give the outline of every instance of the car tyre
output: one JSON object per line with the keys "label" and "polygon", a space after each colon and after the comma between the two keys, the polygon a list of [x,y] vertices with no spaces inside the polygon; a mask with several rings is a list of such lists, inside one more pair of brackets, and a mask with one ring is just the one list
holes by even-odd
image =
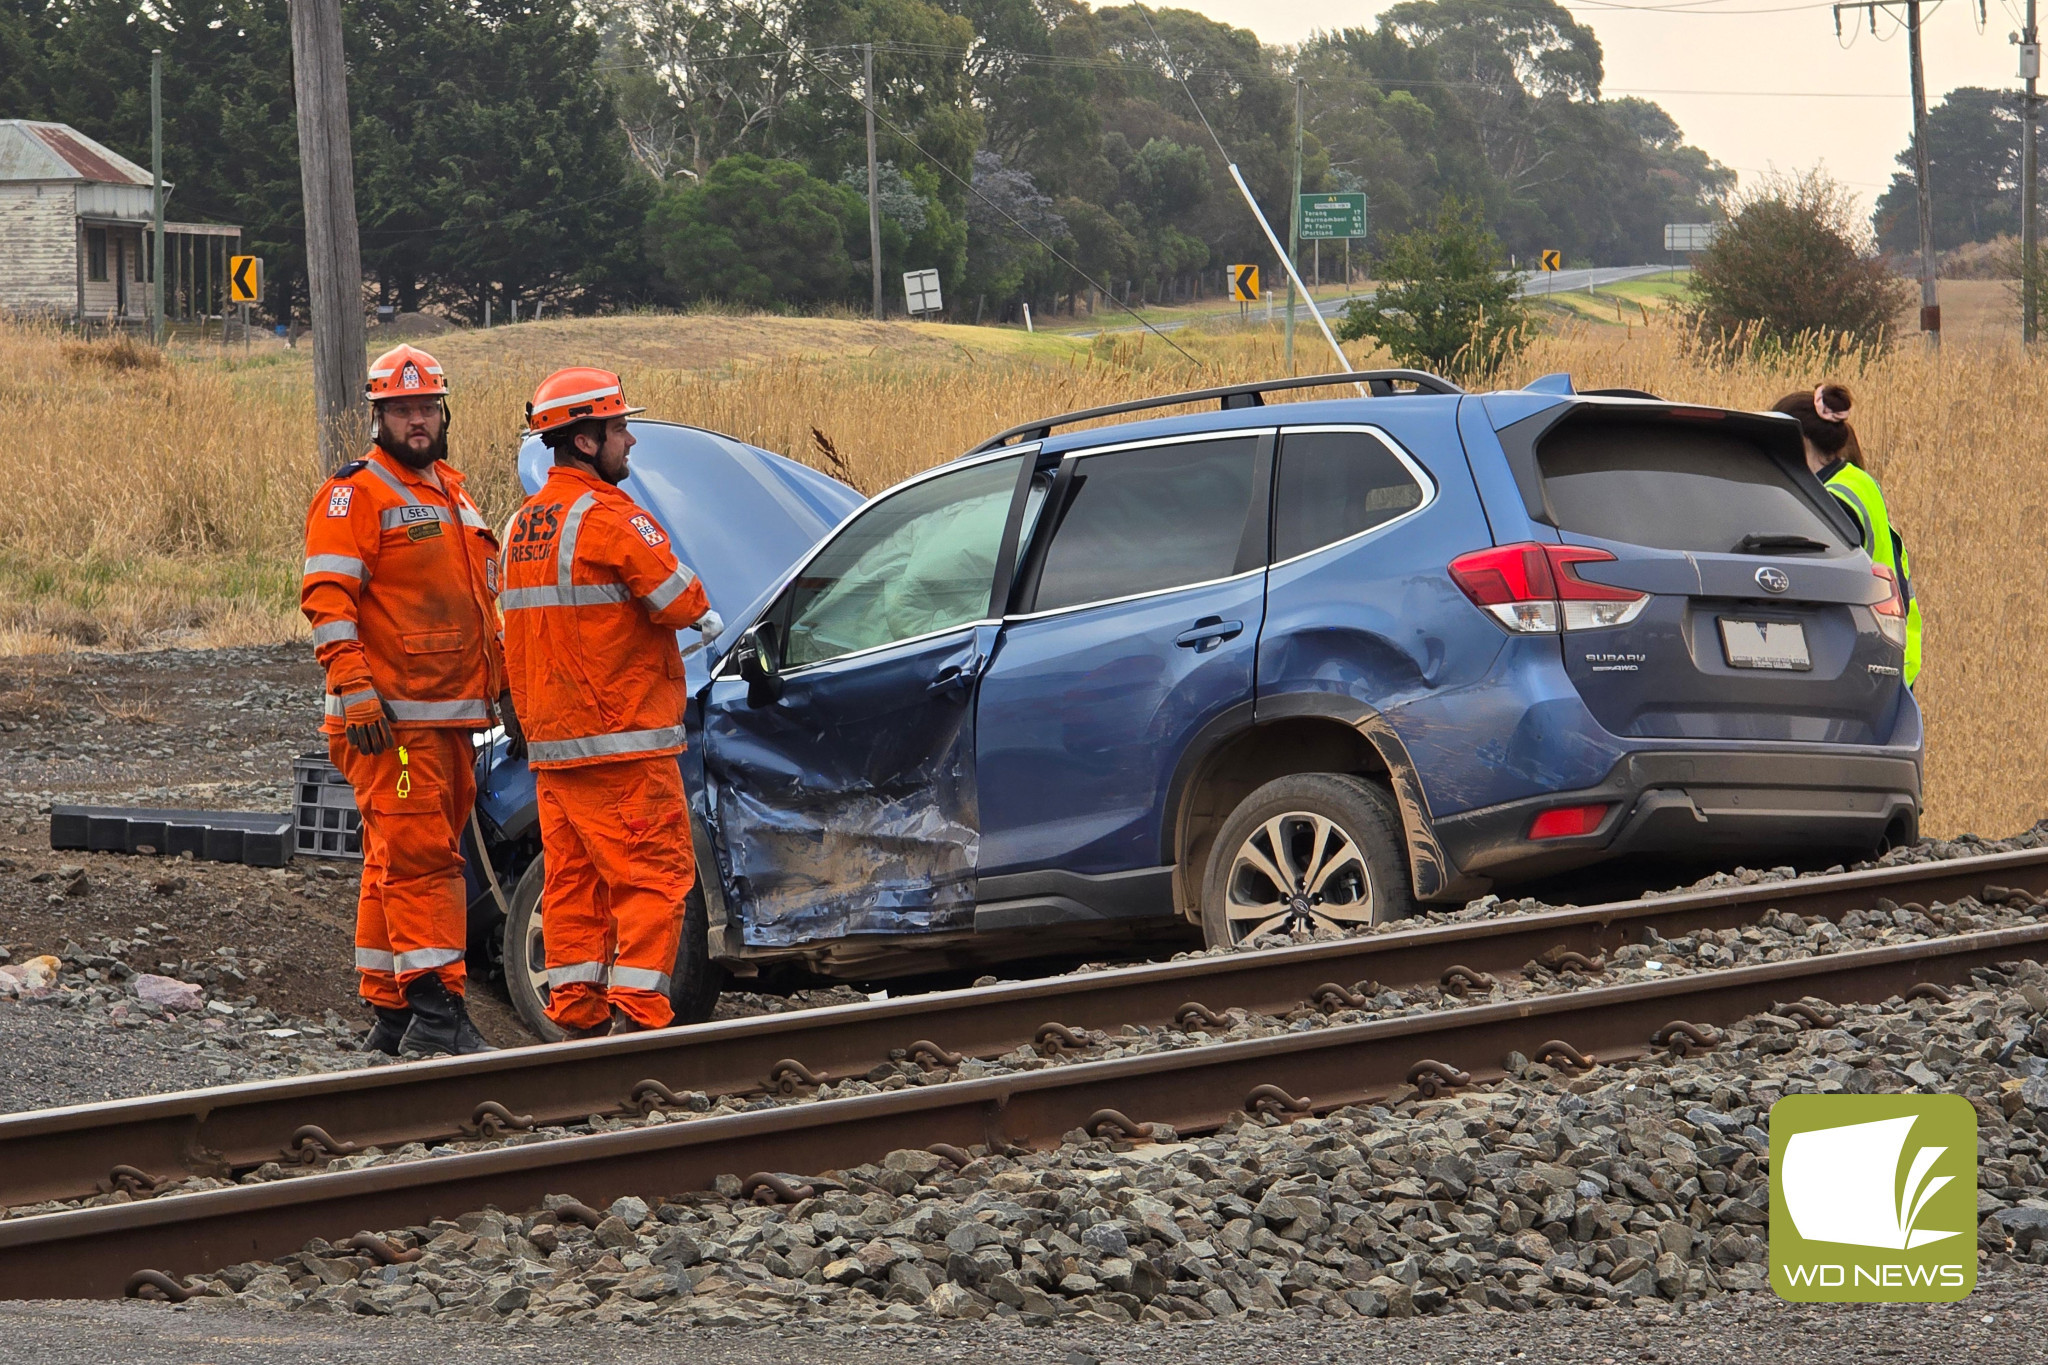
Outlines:
{"label": "car tyre", "polygon": [[[560,1041],[567,1035],[546,1014],[548,995],[540,905],[545,876],[543,855],[530,862],[513,892],[504,929],[503,963],[508,996],[523,1025],[544,1042]],[[709,1020],[727,978],[724,969],[711,960],[708,950],[708,913],[700,885],[693,885],[686,901],[682,935],[671,977],[670,1001],[678,1024]]]}
{"label": "car tyre", "polygon": [[1207,946],[1238,950],[1250,939],[1272,933],[1295,935],[1328,928],[1347,933],[1411,915],[1416,911],[1398,815],[1391,794],[1369,781],[1343,774],[1309,773],[1276,778],[1250,793],[1226,820],[1213,843],[1203,881],[1203,929]]}

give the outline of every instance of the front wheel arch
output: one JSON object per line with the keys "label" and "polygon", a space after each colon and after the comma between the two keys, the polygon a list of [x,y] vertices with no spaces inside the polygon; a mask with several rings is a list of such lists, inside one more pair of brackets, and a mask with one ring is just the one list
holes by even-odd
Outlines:
{"label": "front wheel arch", "polygon": [[[546,1015],[547,998],[540,904],[545,875],[545,853],[534,856],[511,893],[503,930],[503,965],[507,994],[522,1023],[543,1042],[561,1041],[567,1034]],[[678,1024],[702,1022],[710,1018],[727,977],[723,968],[710,960],[708,949],[708,917],[700,870],[685,903],[683,931],[671,977],[670,1001]]]}

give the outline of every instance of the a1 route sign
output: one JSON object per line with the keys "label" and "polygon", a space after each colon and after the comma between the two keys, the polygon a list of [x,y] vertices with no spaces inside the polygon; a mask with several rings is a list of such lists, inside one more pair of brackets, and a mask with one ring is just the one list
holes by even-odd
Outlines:
{"label": "a1 route sign", "polygon": [[1359,238],[1367,235],[1367,196],[1361,192],[1302,194],[1299,201],[1300,238],[1304,240]]}

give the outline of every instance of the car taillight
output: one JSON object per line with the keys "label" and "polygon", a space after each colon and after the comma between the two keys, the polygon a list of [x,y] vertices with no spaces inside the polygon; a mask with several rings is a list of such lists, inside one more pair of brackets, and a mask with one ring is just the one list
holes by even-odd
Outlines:
{"label": "car taillight", "polygon": [[1612,803],[1603,803],[1547,810],[1537,815],[1531,825],[1528,836],[1532,840],[1540,840],[1580,836],[1593,833],[1598,827]]}
{"label": "car taillight", "polygon": [[1514,633],[1550,633],[1607,628],[1626,624],[1639,615],[1651,598],[1647,593],[1590,582],[1578,576],[1577,564],[1615,561],[1613,554],[1589,547],[1521,543],[1469,552],[1450,562],[1449,574],[1469,599]]}
{"label": "car taillight", "polygon": [[1903,648],[1906,642],[1908,606],[1898,579],[1891,569],[1880,565],[1873,565],[1873,574],[1885,582],[1891,593],[1886,599],[1872,606],[1880,631],[1892,643]]}

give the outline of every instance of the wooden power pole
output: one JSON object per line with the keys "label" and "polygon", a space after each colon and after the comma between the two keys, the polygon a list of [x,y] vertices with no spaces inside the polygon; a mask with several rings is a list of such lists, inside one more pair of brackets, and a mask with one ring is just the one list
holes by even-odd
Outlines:
{"label": "wooden power pole", "polygon": [[1920,322],[1930,348],[1939,348],[1941,320],[1937,294],[1932,215],[1924,67],[1922,45],[1922,0],[1840,0],[1832,6],[1838,37],[1841,33],[1843,11],[1858,11],[1867,17],[1875,34],[1875,12],[1882,7],[1889,13],[1902,8],[1908,39],[1910,88],[1913,105],[1913,143],[1920,254],[1921,298]]}
{"label": "wooden power pole", "polygon": [[153,48],[151,72],[153,231],[150,273],[150,321],[152,342],[161,346],[168,342],[168,329],[165,322],[164,274],[165,266],[165,201],[162,158],[162,52]]}
{"label": "wooden power pole", "polygon": [[869,230],[871,251],[872,307],[874,321],[883,321],[884,315],[881,239],[879,215],[874,76],[873,72],[874,44],[863,45],[864,74],[863,79],[863,100],[866,117],[866,142]]}
{"label": "wooden power pole", "polygon": [[1921,261],[1921,326],[1931,348],[1939,348],[1941,320],[1937,294],[1933,236],[1924,65],[1922,51],[1922,25],[1921,0],[1906,0],[1911,90],[1913,103],[1915,166]]}
{"label": "wooden power pole", "polygon": [[358,456],[367,441],[365,327],[340,5],[339,0],[290,0],[298,136],[301,164],[314,362],[318,451],[323,474]]}
{"label": "wooden power pole", "polygon": [[2039,289],[2037,225],[2038,210],[2036,189],[2038,172],[2037,126],[2040,104],[2037,90],[2040,51],[2035,0],[2027,0],[2026,25],[2020,36],[2020,73],[2025,83],[2021,184],[2022,221],[2021,226],[2022,322],[2023,342],[2030,345],[2037,341]]}

